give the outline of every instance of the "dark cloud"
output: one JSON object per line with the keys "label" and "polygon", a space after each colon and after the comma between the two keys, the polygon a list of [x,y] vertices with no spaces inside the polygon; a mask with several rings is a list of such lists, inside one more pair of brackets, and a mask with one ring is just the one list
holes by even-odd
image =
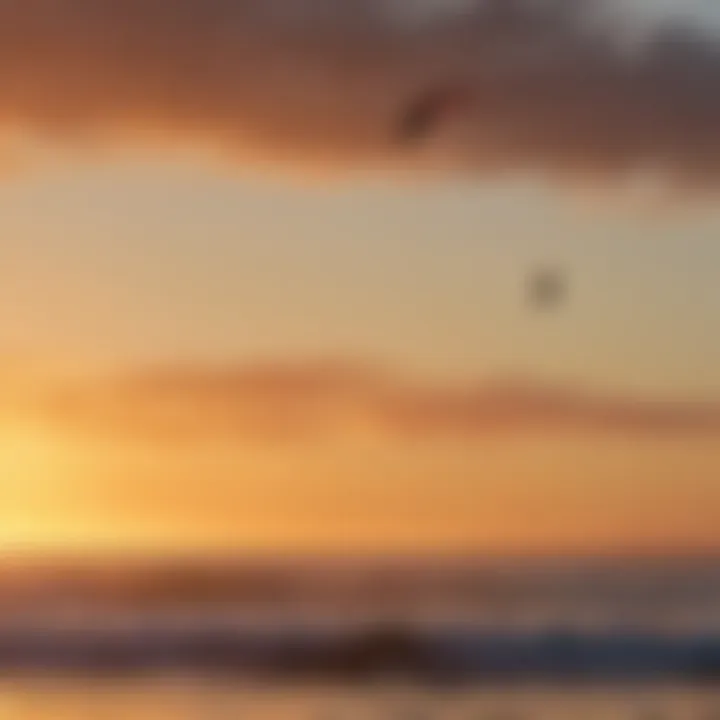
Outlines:
{"label": "dark cloud", "polygon": [[522,434],[553,431],[636,436],[720,434],[720,403],[680,402],[631,398],[529,382],[487,382],[456,387],[417,382],[370,368],[338,364],[286,365],[226,368],[170,368],[66,386],[46,395],[35,410],[55,426],[70,432],[141,440],[238,441],[327,439],[365,433],[393,440],[417,438],[471,440],[497,434]]}
{"label": "dark cloud", "polygon": [[[623,40],[634,25],[613,11],[613,0],[480,0],[442,4],[405,0],[169,0],[1,0],[0,5],[0,123],[61,138],[93,138],[111,142],[147,133],[153,142],[204,142],[237,159],[261,158],[407,168],[424,166],[491,173],[508,170],[533,170],[614,178],[627,171],[660,169],[682,182],[714,184],[720,171],[720,47],[709,36],[677,23],[657,30],[651,40],[629,53]],[[405,111],[424,93],[448,87],[461,87],[471,95],[471,106],[437,130],[433,151],[394,145],[395,130]],[[609,23],[590,22],[605,13],[614,19]]]}

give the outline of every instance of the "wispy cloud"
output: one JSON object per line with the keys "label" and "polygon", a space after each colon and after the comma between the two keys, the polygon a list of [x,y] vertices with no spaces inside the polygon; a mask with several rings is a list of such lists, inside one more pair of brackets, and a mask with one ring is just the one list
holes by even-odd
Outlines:
{"label": "wispy cloud", "polygon": [[313,365],[285,364],[223,368],[161,368],[151,371],[139,371],[101,380],[70,383],[34,397],[32,413],[62,430],[86,436],[156,442],[322,440],[368,434],[391,440],[419,438],[471,440],[502,434],[553,432],[654,436],[720,434],[720,402],[684,402],[643,399],[525,381],[493,382],[448,386],[413,381],[402,375],[350,364],[330,363]]}
{"label": "wispy cloud", "polygon": [[[0,122],[10,129],[47,133],[51,137],[116,142],[142,132],[164,142],[204,142],[215,146],[229,156],[406,168],[424,165],[491,173],[508,170],[534,170],[616,177],[626,171],[659,168],[681,181],[714,183],[720,174],[720,99],[720,47],[710,35],[677,22],[666,26],[630,53],[624,40],[638,28],[632,13],[616,11],[618,7],[643,7],[641,0],[623,3],[612,0],[458,0],[446,3],[411,0],[44,0],[4,0],[0,4]],[[470,104],[436,133],[433,149],[398,146],[393,130],[412,103],[426,92],[451,87],[468,93]]]}

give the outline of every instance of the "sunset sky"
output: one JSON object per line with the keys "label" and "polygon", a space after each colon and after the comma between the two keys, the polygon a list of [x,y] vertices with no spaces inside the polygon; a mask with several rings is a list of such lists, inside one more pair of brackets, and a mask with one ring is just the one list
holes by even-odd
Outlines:
{"label": "sunset sky", "polygon": [[[458,1],[438,16],[407,0],[398,17],[381,13],[398,3],[375,0],[361,30],[349,35],[347,96],[320,61],[337,62],[338,42],[360,22],[356,0],[336,17],[325,0],[275,0],[279,21],[237,0],[237,36],[200,81],[191,48],[208,51],[209,26],[189,15],[199,0],[128,2],[115,37],[111,2],[87,13],[89,0],[27,0],[0,7],[0,60],[14,68],[0,73],[0,123],[7,139],[0,153],[0,320],[0,549],[223,550],[563,552],[720,550],[717,511],[720,501],[720,215],[711,192],[720,172],[719,103],[703,94],[720,80],[720,64],[699,41],[679,50],[686,75],[659,82],[673,60],[659,50],[631,80],[586,60],[603,92],[579,91],[562,67],[549,67],[545,77],[554,105],[506,90],[479,114],[481,130],[456,118],[423,159],[401,162],[377,139],[395,90],[419,88],[422,79],[473,64],[472,45],[450,53],[457,20]],[[523,293],[529,272],[550,263],[569,277],[569,302],[553,314],[532,312]],[[616,173],[648,166],[666,169],[678,183],[661,200],[643,201],[619,192]],[[581,45],[517,19],[495,27],[495,39],[527,43],[533,32],[572,59]],[[233,53],[266,60],[271,93],[238,68],[237,84],[254,84],[245,97],[233,97]],[[306,89],[317,75],[317,92],[293,93],[287,79],[293,65]],[[498,78],[508,78],[504,49],[489,57]],[[360,44],[373,38],[383,59],[369,61]],[[602,123],[576,110],[582,103],[605,113]],[[273,31],[299,55],[272,50]],[[522,133],[515,111],[537,107]]]}

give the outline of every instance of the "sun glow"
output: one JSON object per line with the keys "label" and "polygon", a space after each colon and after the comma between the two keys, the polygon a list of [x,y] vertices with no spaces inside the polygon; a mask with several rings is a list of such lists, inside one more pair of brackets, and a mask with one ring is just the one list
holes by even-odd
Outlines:
{"label": "sun glow", "polygon": [[66,504],[66,466],[67,452],[62,443],[42,428],[20,423],[5,422],[0,428],[0,546],[6,547],[16,544],[32,543],[49,534],[58,506]]}

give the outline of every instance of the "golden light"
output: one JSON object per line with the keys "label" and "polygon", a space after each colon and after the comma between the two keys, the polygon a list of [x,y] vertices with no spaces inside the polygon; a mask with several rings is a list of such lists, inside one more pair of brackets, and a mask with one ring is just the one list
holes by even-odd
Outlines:
{"label": "golden light", "polygon": [[51,536],[51,527],[60,507],[67,505],[66,492],[66,469],[67,452],[62,443],[41,427],[19,422],[5,421],[0,426],[0,547],[6,549],[17,544],[31,544]]}

